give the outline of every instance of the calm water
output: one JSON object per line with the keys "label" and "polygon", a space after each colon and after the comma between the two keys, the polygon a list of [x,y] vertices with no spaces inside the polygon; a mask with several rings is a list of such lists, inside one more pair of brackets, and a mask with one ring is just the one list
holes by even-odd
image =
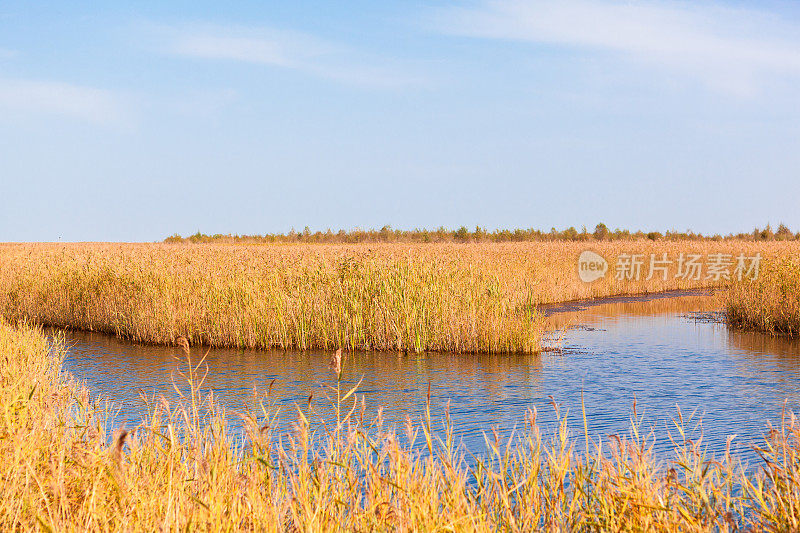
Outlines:
{"label": "calm water", "polygon": [[[800,343],[729,330],[707,313],[719,305],[709,296],[686,296],[643,301],[620,301],[603,305],[551,309],[551,345],[559,349],[536,356],[503,356],[435,354],[418,355],[382,353],[348,355],[343,362],[343,381],[351,385],[363,379],[360,389],[370,413],[382,405],[385,421],[399,426],[409,416],[416,421],[422,416],[430,383],[433,418],[441,420],[448,402],[455,432],[471,452],[484,450],[483,432],[495,426],[503,435],[524,424],[526,410],[534,407],[545,435],[555,430],[555,416],[551,398],[568,412],[574,434],[583,435],[580,398],[583,391],[590,434],[596,439],[629,432],[634,397],[646,428],[653,428],[657,436],[656,450],[668,450],[667,429],[679,406],[687,416],[696,409],[702,416],[705,441],[714,453],[724,449],[727,435],[737,435],[734,448],[749,458],[754,458],[747,445],[759,439],[768,421],[779,423],[785,399],[788,407],[800,413]],[[71,347],[64,368],[86,384],[92,393],[113,400],[118,412],[113,424],[131,427],[140,422],[143,405],[140,394],[175,396],[171,379],[179,365],[174,348],[140,346],[98,334],[66,333]],[[306,405],[311,394],[318,409],[325,410],[324,384],[336,384],[328,365],[329,354],[318,352],[300,353],[211,350],[207,358],[208,374],[205,385],[230,412],[244,409],[252,400],[254,389],[265,390],[274,379],[272,394],[283,406]]]}

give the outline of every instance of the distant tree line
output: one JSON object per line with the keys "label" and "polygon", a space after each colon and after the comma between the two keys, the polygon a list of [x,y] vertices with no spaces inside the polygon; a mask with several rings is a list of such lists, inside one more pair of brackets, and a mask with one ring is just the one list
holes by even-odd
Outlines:
{"label": "distant tree line", "polygon": [[209,235],[200,232],[186,237],[176,234],[165,239],[165,243],[363,243],[396,242],[421,243],[436,242],[520,242],[543,241],[609,241],[650,239],[655,240],[686,241],[710,240],[714,241],[729,240],[763,241],[784,240],[800,240],[800,233],[794,233],[781,223],[775,231],[769,224],[764,229],[756,228],[750,233],[704,235],[690,231],[642,232],[619,229],[611,230],[601,222],[590,233],[584,225],[581,230],[571,227],[560,231],[553,227],[549,232],[536,229],[500,229],[489,231],[479,226],[472,230],[464,226],[454,230],[442,227],[432,230],[423,229],[405,230],[395,229],[387,225],[378,230],[372,229],[341,230],[334,232],[330,229],[312,232],[308,226],[300,232],[293,230],[285,234],[279,233],[256,235],[219,234]]}

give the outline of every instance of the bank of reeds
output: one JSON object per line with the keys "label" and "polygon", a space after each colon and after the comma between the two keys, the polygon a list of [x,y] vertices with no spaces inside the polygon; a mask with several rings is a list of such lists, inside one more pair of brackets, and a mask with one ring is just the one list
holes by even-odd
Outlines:
{"label": "bank of reeds", "polygon": [[[775,254],[795,243],[633,241],[595,244],[590,247],[610,260],[609,271],[604,279],[585,284],[577,276],[577,260],[586,243],[303,245],[33,244],[0,244],[0,315],[13,320],[26,319],[40,324],[104,332],[140,342],[172,344],[182,335],[193,345],[250,348],[434,351],[497,353],[538,351],[543,323],[536,310],[536,304],[615,294],[648,292],[715,285],[716,280],[676,278],[674,264],[666,280],[659,272],[647,280],[650,254],[676,261],[680,253]],[[615,279],[614,262],[619,254],[640,254],[644,262],[637,279]]]}
{"label": "bank of reeds", "polygon": [[792,337],[800,336],[800,253],[776,258],[765,262],[760,269],[758,277],[754,280],[746,279],[733,281],[727,293],[726,306],[728,321],[732,326],[774,334],[783,334]]}
{"label": "bank of reeds", "polygon": [[[106,435],[106,409],[58,371],[63,348],[56,343],[52,351],[39,329],[0,322],[0,403],[3,409],[0,426],[0,531],[147,531],[180,530],[227,531],[701,531],[715,530],[794,531],[800,527],[800,424],[788,413],[780,427],[769,429],[758,451],[763,461],[746,469],[729,452],[718,458],[706,455],[702,440],[687,430],[697,422],[676,417],[673,455],[659,459],[653,455],[651,439],[634,413],[630,435],[596,440],[579,430],[573,437],[564,417],[553,435],[542,435],[532,411],[515,436],[506,441],[488,432],[485,451],[468,463],[465,451],[454,440],[447,420],[409,420],[401,437],[365,411],[356,391],[341,390],[333,370],[326,389],[336,413],[325,420],[307,406],[296,406],[293,413],[280,413],[265,394],[251,413],[243,413],[249,431],[240,439],[230,438],[225,415],[202,390],[202,365],[195,359],[184,372],[184,397],[173,405],[154,397],[140,426]],[[276,416],[292,416],[297,420],[290,436],[276,435]]]}

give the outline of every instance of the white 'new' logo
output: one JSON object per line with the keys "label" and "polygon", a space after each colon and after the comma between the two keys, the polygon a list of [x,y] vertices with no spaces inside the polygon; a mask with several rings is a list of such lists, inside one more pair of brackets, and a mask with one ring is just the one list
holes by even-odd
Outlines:
{"label": "white 'new' logo", "polygon": [[579,257],[578,264],[578,275],[583,282],[589,283],[604,277],[608,269],[608,263],[602,256],[594,252],[586,250],[582,252]]}

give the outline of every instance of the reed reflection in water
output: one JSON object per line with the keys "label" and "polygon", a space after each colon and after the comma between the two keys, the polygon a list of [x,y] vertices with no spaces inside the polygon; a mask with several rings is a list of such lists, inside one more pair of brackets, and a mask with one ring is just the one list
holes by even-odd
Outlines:
{"label": "reed reflection in water", "polygon": [[[697,409],[703,417],[705,440],[711,451],[722,452],[728,435],[737,434],[733,449],[754,458],[747,444],[758,440],[768,421],[779,421],[785,399],[789,408],[800,411],[800,343],[729,330],[722,324],[707,319],[706,313],[721,307],[715,296],[695,295],[639,301],[632,300],[591,306],[578,311],[553,313],[549,318],[559,350],[534,356],[372,353],[344,354],[342,388],[362,382],[359,389],[372,416],[380,406],[387,424],[401,426],[407,416],[417,421],[423,416],[429,383],[433,418],[441,421],[448,406],[455,434],[470,451],[484,450],[483,432],[495,426],[502,435],[523,424],[526,409],[535,408],[544,433],[556,430],[552,399],[568,411],[574,433],[582,433],[581,393],[585,401],[589,431],[595,439],[628,432],[634,398],[645,427],[655,430],[657,451],[671,448],[666,434],[678,406],[687,414]],[[284,413],[283,428],[293,421],[292,404],[306,405],[310,395],[315,408],[324,413],[329,406],[323,384],[335,385],[335,376],[328,367],[329,353],[256,352],[214,349],[207,354],[208,374],[205,384],[230,413],[252,406],[255,388],[262,393],[272,385],[272,394]],[[135,345],[99,334],[66,333],[72,347],[64,368],[86,382],[92,392],[114,400],[120,410],[114,424],[133,426],[140,420],[143,407],[139,394],[176,396],[170,378],[176,375],[178,349]]]}

